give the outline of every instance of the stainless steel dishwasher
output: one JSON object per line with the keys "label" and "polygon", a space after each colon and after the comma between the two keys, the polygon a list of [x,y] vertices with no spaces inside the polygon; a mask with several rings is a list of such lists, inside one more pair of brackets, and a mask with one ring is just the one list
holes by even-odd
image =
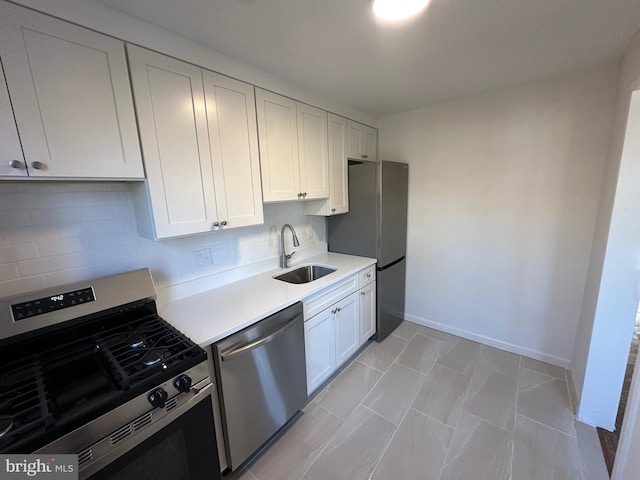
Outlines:
{"label": "stainless steel dishwasher", "polygon": [[298,302],[213,345],[214,358],[217,376],[229,467],[234,471],[275,433],[299,410],[305,405],[307,399],[303,309],[302,303]]}

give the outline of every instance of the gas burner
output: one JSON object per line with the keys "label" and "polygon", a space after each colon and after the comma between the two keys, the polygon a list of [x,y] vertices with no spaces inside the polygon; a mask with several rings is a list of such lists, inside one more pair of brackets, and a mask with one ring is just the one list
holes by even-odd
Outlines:
{"label": "gas burner", "polygon": [[146,354],[145,355],[142,361],[143,364],[147,366],[152,366],[158,363],[163,360],[165,353],[166,352],[164,352],[151,351]]}
{"label": "gas burner", "polygon": [[135,350],[142,349],[146,347],[145,338],[138,334],[134,334],[127,340],[130,348]]}

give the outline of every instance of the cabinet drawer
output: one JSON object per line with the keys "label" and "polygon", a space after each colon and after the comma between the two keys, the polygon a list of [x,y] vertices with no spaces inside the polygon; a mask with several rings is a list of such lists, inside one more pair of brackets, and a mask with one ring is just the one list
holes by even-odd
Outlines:
{"label": "cabinet drawer", "polygon": [[373,265],[369,267],[359,272],[358,271],[359,279],[359,289],[370,283],[376,280],[376,267],[377,266]]}
{"label": "cabinet drawer", "polygon": [[358,274],[354,274],[339,282],[309,297],[303,301],[304,317],[305,321],[311,318],[333,304],[352,293],[358,290]]}

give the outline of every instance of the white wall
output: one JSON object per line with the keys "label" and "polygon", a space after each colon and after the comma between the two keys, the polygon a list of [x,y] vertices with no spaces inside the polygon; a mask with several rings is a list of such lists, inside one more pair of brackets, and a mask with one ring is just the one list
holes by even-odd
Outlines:
{"label": "white wall", "polygon": [[379,157],[410,163],[406,312],[408,319],[566,367],[571,359],[589,259],[619,73],[617,64],[603,66],[524,86],[499,90],[379,119]]}
{"label": "white wall", "polygon": [[614,427],[639,297],[640,265],[640,108],[640,93],[635,93],[632,101],[632,92],[640,87],[640,30],[628,47],[623,59],[609,153],[588,277],[572,365],[573,378],[580,401],[578,416],[585,423],[610,429]]}
{"label": "white wall", "polygon": [[[206,279],[211,285],[244,266],[247,272],[278,267],[278,239],[282,223],[292,223],[302,243],[296,258],[326,249],[325,217],[304,216],[301,202],[265,205],[265,225],[220,231],[206,234],[159,241],[149,240],[138,236],[130,190],[131,184],[121,183],[5,182],[0,184],[0,298],[33,290],[149,266],[160,289],[199,279]],[[193,265],[193,251],[204,248],[211,250],[213,265],[201,267]]]}

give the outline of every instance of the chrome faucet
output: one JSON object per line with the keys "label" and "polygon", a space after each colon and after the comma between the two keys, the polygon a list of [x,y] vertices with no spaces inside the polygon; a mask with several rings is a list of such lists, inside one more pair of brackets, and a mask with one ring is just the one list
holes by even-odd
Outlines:
{"label": "chrome faucet", "polygon": [[293,246],[298,248],[300,244],[298,238],[294,229],[290,224],[284,224],[281,229],[281,235],[280,242],[281,246],[280,257],[280,268],[288,268],[288,260],[295,254],[295,250],[290,254],[286,254],[285,246],[284,233],[287,228],[291,231],[293,239]]}

